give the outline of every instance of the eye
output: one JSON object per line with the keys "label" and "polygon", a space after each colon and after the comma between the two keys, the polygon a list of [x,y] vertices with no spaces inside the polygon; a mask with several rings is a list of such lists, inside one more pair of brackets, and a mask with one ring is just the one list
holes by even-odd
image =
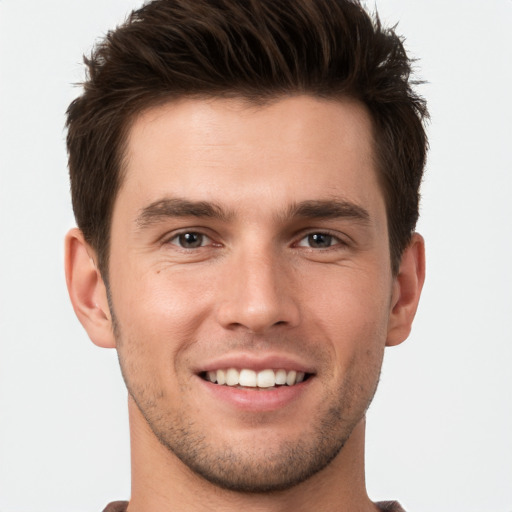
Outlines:
{"label": "eye", "polygon": [[177,235],[168,241],[172,244],[185,249],[193,249],[205,246],[212,243],[211,239],[207,236],[201,233],[197,232],[186,232]]}
{"label": "eye", "polygon": [[327,233],[318,232],[309,234],[300,240],[297,246],[302,247],[307,247],[317,249],[326,249],[336,245],[343,243],[336,237]]}

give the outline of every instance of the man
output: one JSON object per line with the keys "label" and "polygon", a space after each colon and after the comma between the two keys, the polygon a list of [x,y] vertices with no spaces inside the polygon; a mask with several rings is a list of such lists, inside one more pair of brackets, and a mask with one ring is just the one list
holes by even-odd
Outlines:
{"label": "man", "polygon": [[106,510],[135,512],[180,510],[358,511],[401,510],[396,502],[373,504],[366,493],[364,477],[364,416],[376,389],[385,346],[398,345],[408,336],[424,280],[424,243],[414,229],[418,214],[418,190],[425,161],[424,102],[412,92],[409,81],[410,63],[397,36],[372,19],[353,0],[157,0],[136,11],[97,47],[87,62],[89,73],[83,93],[68,109],[68,145],[73,204],[78,226],[66,238],[66,276],[73,307],[94,344],[116,348],[128,391],[132,456],[132,494],[130,502],[113,502]]}

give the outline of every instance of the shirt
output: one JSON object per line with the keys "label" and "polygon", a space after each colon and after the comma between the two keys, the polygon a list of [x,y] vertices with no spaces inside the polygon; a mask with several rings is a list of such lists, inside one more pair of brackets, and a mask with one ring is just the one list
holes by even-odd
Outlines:
{"label": "shirt", "polygon": [[[405,512],[398,502],[394,501],[386,501],[384,502],[377,502],[376,504],[382,512]],[[116,501],[109,504],[102,512],[126,512],[128,501]]]}

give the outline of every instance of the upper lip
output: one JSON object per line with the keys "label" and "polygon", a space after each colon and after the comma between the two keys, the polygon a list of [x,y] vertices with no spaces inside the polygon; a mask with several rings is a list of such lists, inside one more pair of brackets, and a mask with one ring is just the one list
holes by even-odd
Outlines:
{"label": "upper lip", "polygon": [[232,353],[210,359],[203,365],[198,366],[197,373],[212,371],[231,368],[242,369],[250,369],[255,371],[259,371],[267,369],[273,369],[275,370],[282,369],[289,371],[293,370],[310,374],[315,372],[313,366],[302,361],[298,358],[287,354],[270,354],[260,355],[244,353]]}

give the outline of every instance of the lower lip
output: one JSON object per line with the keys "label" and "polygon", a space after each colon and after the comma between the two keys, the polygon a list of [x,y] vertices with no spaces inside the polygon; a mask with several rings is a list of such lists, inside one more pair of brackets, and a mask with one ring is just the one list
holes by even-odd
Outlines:
{"label": "lower lip", "polygon": [[253,412],[267,412],[281,409],[295,402],[306,390],[314,378],[310,376],[307,380],[292,386],[281,386],[270,389],[246,388],[241,388],[215,384],[198,377],[205,390],[214,400],[218,400],[242,411]]}

